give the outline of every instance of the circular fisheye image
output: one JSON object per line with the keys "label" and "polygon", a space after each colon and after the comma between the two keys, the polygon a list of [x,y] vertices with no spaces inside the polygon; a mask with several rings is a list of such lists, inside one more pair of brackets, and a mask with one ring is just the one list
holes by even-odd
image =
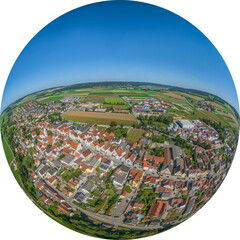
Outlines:
{"label": "circular fisheye image", "polygon": [[8,77],[1,104],[1,137],[7,161],[18,183],[28,196],[41,210],[61,224],[80,233],[106,239],[132,239],[150,236],[172,228],[189,218],[205,205],[218,189],[227,174],[233,160],[239,136],[239,110],[237,94],[231,75],[222,57],[210,41],[194,26],[179,16],[162,8],[140,2],[122,1],[106,1],[85,6],[64,14],[43,28],[27,45],[17,59]]}

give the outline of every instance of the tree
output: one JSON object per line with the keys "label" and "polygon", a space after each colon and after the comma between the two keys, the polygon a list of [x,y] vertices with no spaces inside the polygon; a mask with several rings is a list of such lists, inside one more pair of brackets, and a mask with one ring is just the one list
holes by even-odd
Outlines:
{"label": "tree", "polygon": [[115,121],[111,121],[110,126],[111,127],[116,127],[117,126],[117,122]]}

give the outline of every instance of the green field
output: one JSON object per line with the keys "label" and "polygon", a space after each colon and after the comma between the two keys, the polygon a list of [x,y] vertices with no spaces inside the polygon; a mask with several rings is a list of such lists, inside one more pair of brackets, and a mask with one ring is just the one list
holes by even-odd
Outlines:
{"label": "green field", "polygon": [[42,99],[37,100],[42,103],[44,103],[54,101],[59,101],[64,97],[62,96],[51,96],[53,97],[49,97]]}
{"label": "green field", "polygon": [[81,101],[86,102],[100,103],[104,103],[104,96],[90,95],[89,95]]}
{"label": "green field", "polygon": [[120,105],[124,104],[125,106],[127,104],[124,100],[119,97],[113,97],[109,98],[104,98],[104,102],[105,104]]}
{"label": "green field", "polygon": [[[67,90],[61,89],[64,91],[54,90],[49,90],[30,95],[22,100],[21,102],[24,102],[32,100],[36,100],[42,103],[45,103],[51,101],[59,101],[65,97],[81,97],[83,102],[87,102],[100,103],[103,108],[111,107],[115,108],[124,109],[128,109],[129,105],[120,97],[133,97],[141,99],[147,99],[151,97],[161,100],[167,103],[175,105],[178,109],[176,110],[167,108],[167,113],[175,117],[181,117],[189,119],[193,119],[206,118],[216,122],[221,122],[224,126],[233,127],[237,126],[238,128],[237,118],[232,110],[228,104],[219,102],[213,99],[211,103],[215,103],[215,107],[220,110],[217,112],[210,112],[202,110],[198,110],[196,105],[188,103],[186,97],[189,97],[193,99],[203,99],[207,97],[200,94],[189,92],[181,92],[180,90],[174,91],[166,89],[157,91],[153,91],[154,88],[150,88],[146,89],[140,87],[136,89],[116,88],[108,87],[100,88],[91,88],[83,88],[71,90]],[[236,121],[234,124],[234,120],[226,117],[223,113],[233,116]],[[185,107],[190,108],[187,110]],[[209,98],[212,95],[208,95]],[[107,122],[109,121],[101,120]],[[177,105],[181,104],[182,106]],[[89,120],[85,120],[85,122]]]}
{"label": "green field", "polygon": [[127,139],[128,141],[137,142],[141,139],[145,131],[146,130],[138,129],[130,129],[127,135]]}
{"label": "green field", "polygon": [[14,157],[10,148],[7,143],[4,136],[3,138],[2,136],[2,142],[4,150],[7,160],[9,164],[10,165]]}
{"label": "green field", "polygon": [[104,108],[110,107],[117,108],[124,110],[126,110],[130,107],[127,105],[119,105],[105,104],[100,105]]}
{"label": "green field", "polygon": [[110,91],[93,91],[88,94],[90,95],[114,95],[116,94]]}
{"label": "green field", "polygon": [[23,185],[20,179],[19,175],[18,170],[14,170],[14,168],[12,164],[10,167],[13,174],[16,180],[21,187],[23,187]]}

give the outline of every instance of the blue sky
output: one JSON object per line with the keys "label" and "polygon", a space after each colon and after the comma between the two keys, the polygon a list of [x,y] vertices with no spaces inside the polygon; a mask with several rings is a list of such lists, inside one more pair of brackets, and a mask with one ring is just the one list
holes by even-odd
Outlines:
{"label": "blue sky", "polygon": [[110,1],[85,6],[74,10],[56,19],[40,31],[28,44],[19,56],[12,69],[5,87],[2,104],[2,110],[16,100],[30,93],[47,88],[84,82],[108,81],[135,81],[152,82],[202,90],[218,95],[238,109],[238,102],[235,87],[229,71],[224,61],[216,49],[206,37],[190,23],[178,16],[166,10],[155,6],[142,3],[126,1]]}

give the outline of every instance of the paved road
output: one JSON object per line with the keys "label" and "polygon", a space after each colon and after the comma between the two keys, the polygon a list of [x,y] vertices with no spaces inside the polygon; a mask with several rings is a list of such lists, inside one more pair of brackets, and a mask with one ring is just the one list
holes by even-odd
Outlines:
{"label": "paved road", "polygon": [[124,217],[124,215],[123,215],[119,218],[115,218],[110,216],[102,215],[95,213],[91,212],[73,204],[72,199],[70,196],[69,198],[62,194],[58,189],[54,188],[54,189],[59,195],[65,199],[65,200],[72,208],[73,209],[83,213],[92,218],[106,223],[110,225],[114,225],[116,227],[120,226],[123,227],[134,229],[147,229],[145,230],[158,229],[162,227],[158,226],[150,227],[147,226],[143,227],[139,226],[135,226],[126,224],[123,223]]}

